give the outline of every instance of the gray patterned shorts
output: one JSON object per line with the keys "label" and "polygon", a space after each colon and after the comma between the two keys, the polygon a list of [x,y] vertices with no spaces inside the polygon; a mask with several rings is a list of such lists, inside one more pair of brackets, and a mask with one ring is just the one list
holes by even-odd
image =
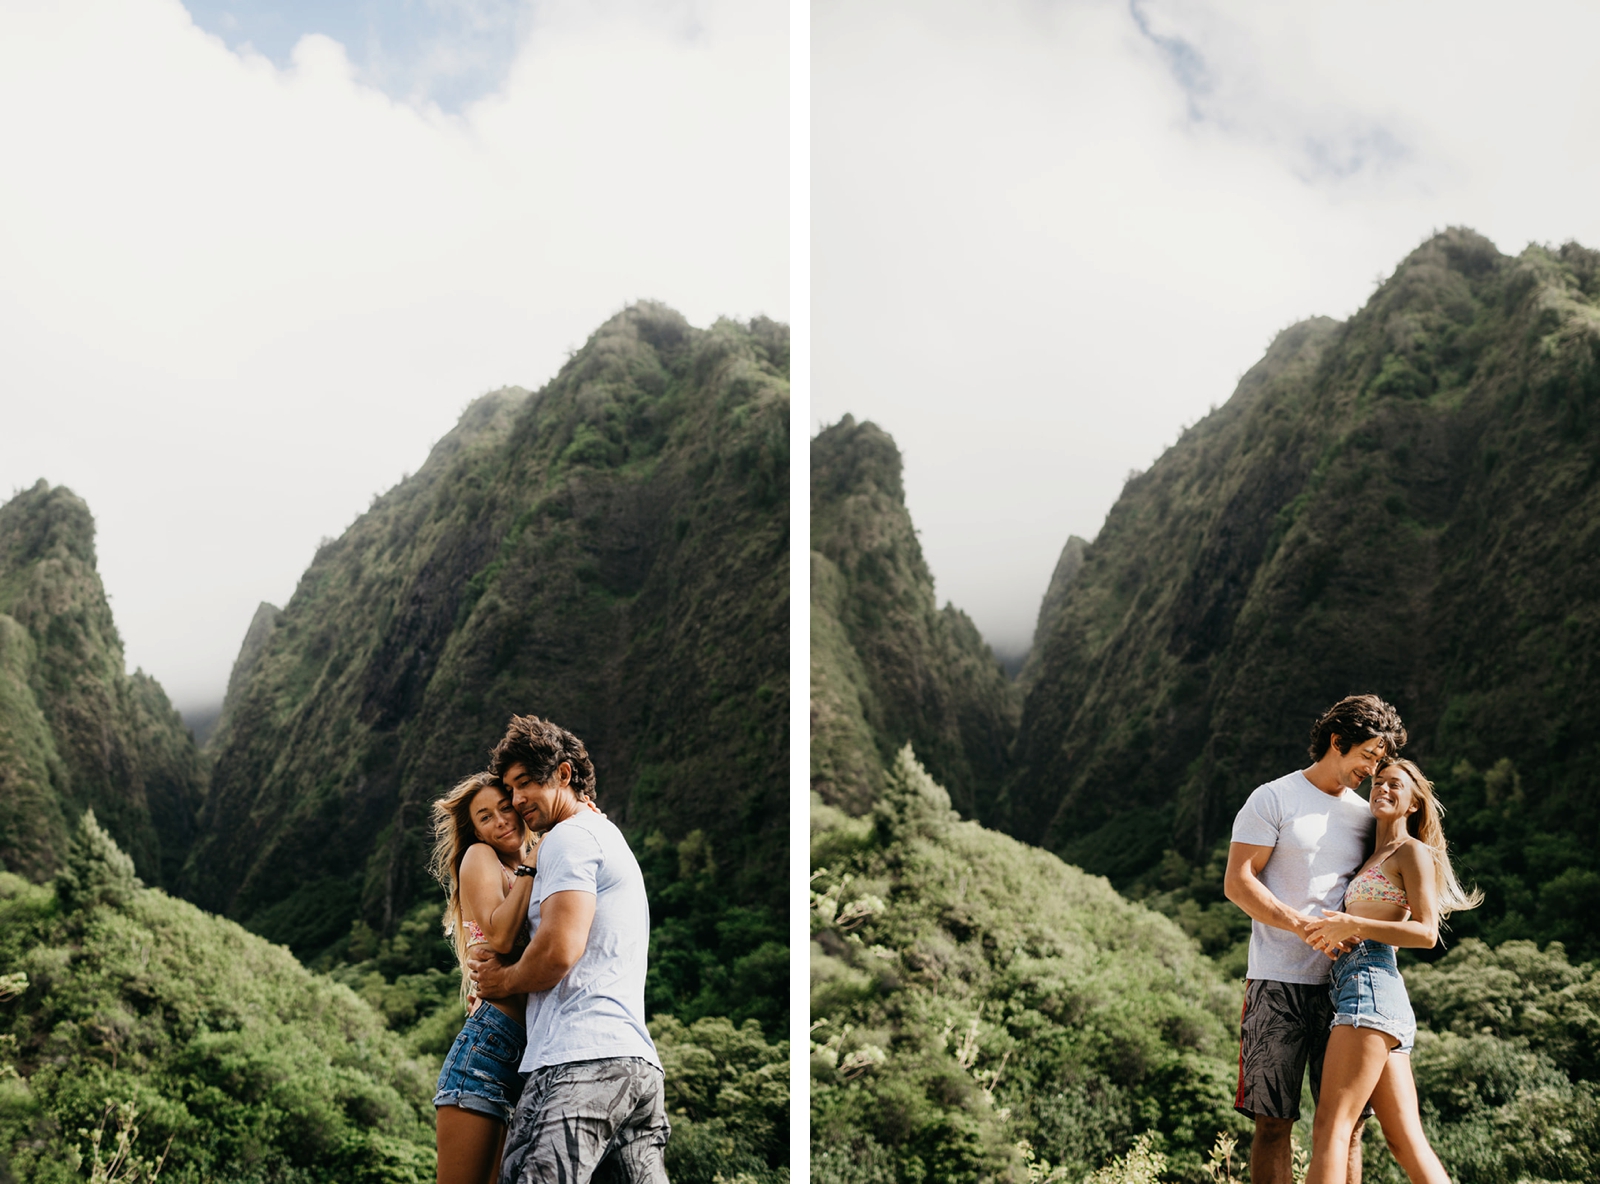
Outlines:
{"label": "gray patterned shorts", "polygon": [[[1247,982],[1241,1021],[1239,1080],[1234,1107],[1247,1116],[1298,1120],[1302,1086],[1309,1068],[1311,1093],[1314,1103],[1319,1096],[1325,1051],[1335,1010],[1327,986],[1252,979]],[[1362,1113],[1362,1118],[1372,1115],[1370,1102]]]}
{"label": "gray patterned shorts", "polygon": [[573,1062],[539,1068],[530,1073],[506,1134],[499,1184],[587,1184],[591,1179],[639,1184],[669,1184],[662,1154],[671,1130],[664,1111],[663,1072],[644,1058],[628,1057]]}

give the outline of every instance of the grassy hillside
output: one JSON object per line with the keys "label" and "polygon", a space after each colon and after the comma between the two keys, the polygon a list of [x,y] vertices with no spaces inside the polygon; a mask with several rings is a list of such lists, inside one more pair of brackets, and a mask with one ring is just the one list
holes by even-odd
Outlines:
{"label": "grassy hillside", "polygon": [[811,558],[811,759],[813,787],[825,801],[859,814],[875,799],[899,747],[911,741],[965,816],[987,818],[993,794],[1007,768],[1007,747],[1016,725],[1017,696],[969,618],[953,606],[937,607],[932,580],[904,502],[900,454],[892,439],[876,425],[846,417],[811,440],[812,553]]}
{"label": "grassy hillside", "polygon": [[379,499],[343,536],[324,545],[237,678],[215,741],[212,781],[183,885],[192,898],[301,953],[344,957],[362,929],[388,938],[416,904],[438,899],[422,858],[430,800],[482,765],[512,712],[551,716],[584,738],[596,762],[600,805],[625,829],[642,861],[656,912],[649,1008],[688,1023],[711,1014],[778,1027],[787,984],[784,882],[770,873],[786,852],[788,330],[767,320],[694,329],[670,309],[642,303],[604,324],[541,392],[506,389],[475,401],[418,471]]}
{"label": "grassy hillside", "polygon": [[[431,1076],[437,1069],[412,1058],[375,1012],[347,989],[302,968],[286,950],[134,880],[132,864],[86,814],[55,884],[38,887],[15,875],[0,874],[0,1177],[43,1184],[81,1180],[78,1160],[91,1158],[90,1132],[101,1125],[109,1106],[132,1104],[139,1133],[133,1151],[148,1162],[168,1149],[162,1181],[272,1181],[276,1184],[421,1184],[434,1178]],[[113,1113],[103,1145],[110,1150],[119,1123]]]}
{"label": "grassy hillside", "polygon": [[127,675],[122,647],[96,566],[93,521],[87,506],[66,488],[41,481],[0,506],[0,867],[35,880],[51,875],[64,855],[71,824],[91,807],[149,881],[170,885],[176,880],[191,837],[204,782],[200,759],[191,738],[157,682],[142,672]]}
{"label": "grassy hillside", "polygon": [[1243,1129],[1231,1107],[1238,993],[1172,922],[1119,896],[1105,881],[952,813],[949,798],[906,749],[898,755],[871,816],[858,819],[818,802],[813,805],[812,1092],[813,1181],[828,1182],[1028,1180],[1023,1142],[1063,1180],[1077,1181],[1149,1131],[1176,1179],[1205,1180],[1201,1159],[1219,1132]]}
{"label": "grassy hillside", "polygon": [[1486,909],[1461,917],[1460,935],[1564,940],[1575,955],[1600,955],[1600,801],[1593,792],[1600,755],[1600,611],[1600,254],[1574,245],[1507,257],[1473,232],[1453,229],[1422,244],[1349,322],[1310,321],[1284,331],[1227,404],[1190,429],[1148,472],[1131,480],[1082,560],[1048,635],[1040,638],[1006,794],[1005,828],[1123,884],[1170,887],[1202,872],[1237,808],[1253,786],[1304,761],[1305,730],[1321,708],[1351,691],[1374,690],[1399,705],[1414,739],[1409,751],[1439,782],[1464,867],[1490,894]]}

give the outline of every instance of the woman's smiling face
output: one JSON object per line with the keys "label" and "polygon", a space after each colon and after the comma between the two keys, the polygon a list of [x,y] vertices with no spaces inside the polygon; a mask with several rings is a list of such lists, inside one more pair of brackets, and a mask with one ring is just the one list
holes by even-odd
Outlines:
{"label": "woman's smiling face", "polygon": [[1369,804],[1375,818],[1405,818],[1417,808],[1416,788],[1409,776],[1399,766],[1391,765],[1382,769],[1374,776]]}
{"label": "woman's smiling face", "polygon": [[501,788],[490,786],[478,791],[471,800],[470,813],[476,837],[504,854],[513,855],[521,850],[523,824],[513,807],[510,793]]}

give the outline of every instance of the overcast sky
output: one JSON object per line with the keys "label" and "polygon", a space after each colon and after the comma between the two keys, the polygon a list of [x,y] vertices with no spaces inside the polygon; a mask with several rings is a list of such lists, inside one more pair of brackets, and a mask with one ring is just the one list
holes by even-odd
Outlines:
{"label": "overcast sky", "polygon": [[954,600],[999,648],[1026,647],[1053,563],[1069,533],[1093,538],[1131,469],[1144,469],[1188,425],[1225,400],[1277,331],[1313,313],[1347,318],[1404,256],[1437,228],[1468,224],[1514,254],[1531,242],[1600,244],[1600,117],[1600,8],[1589,4],[1373,3],[968,0],[816,0],[813,4],[813,431],[848,411],[893,433],[905,456],[908,500],[943,601]]}
{"label": "overcast sky", "polygon": [[780,0],[596,0],[262,3],[161,0],[0,0],[0,499],[42,477],[83,495],[97,519],[99,562],[130,661],[158,677],[181,710],[216,702],[257,602],[285,603],[322,537],[339,535],[381,490],[417,468],[470,399],[504,384],[539,387],[602,320],[636,298],[662,298],[702,326],[720,315],[788,317],[787,8]]}

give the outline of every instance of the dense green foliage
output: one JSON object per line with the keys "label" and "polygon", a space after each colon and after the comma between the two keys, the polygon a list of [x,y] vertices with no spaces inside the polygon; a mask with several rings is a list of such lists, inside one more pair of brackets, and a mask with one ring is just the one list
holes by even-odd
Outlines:
{"label": "dense green foliage", "polygon": [[687,1023],[715,1014],[779,1029],[787,992],[783,867],[787,845],[788,330],[765,319],[698,330],[664,307],[642,303],[613,317],[538,394],[508,388],[475,401],[418,472],[381,497],[342,537],[323,546],[281,614],[271,610],[219,723],[212,780],[184,887],[193,898],[312,959],[347,939],[357,919],[386,938],[417,903],[438,898],[422,866],[430,800],[481,766],[512,712],[550,716],[582,736],[596,762],[600,805],[628,832],[645,872],[655,915],[649,1007]]}
{"label": "dense green foliage", "polygon": [[[1600,974],[1594,964],[1572,965],[1558,943],[1541,952],[1533,942],[1509,941],[1494,949],[1470,938],[1437,964],[1408,968],[1405,977],[1422,1029],[1413,1061],[1429,1137],[1453,1176],[1467,1184],[1511,1184],[1521,1180],[1591,1181],[1600,1176]],[[1403,1184],[1404,1176],[1371,1139],[1368,1148],[1369,1179],[1382,1184]]]}
{"label": "dense green foliage", "polygon": [[1320,710],[1345,693],[1374,690],[1399,705],[1413,738],[1408,752],[1439,782],[1462,872],[1489,890],[1485,908],[1459,918],[1458,935],[1564,941],[1581,958],[1600,954],[1600,727],[1600,554],[1600,254],[1572,245],[1507,257],[1471,231],[1449,230],[1419,247],[1349,322],[1309,321],[1285,331],[1225,405],[1188,430],[1146,473],[1131,479],[1073,579],[1048,634],[1036,639],[1036,677],[1027,694],[1000,826],[1130,888],[1198,876],[1252,787],[1305,762],[1305,733]]}
{"label": "dense green foliage", "polygon": [[1016,726],[1017,701],[1013,687],[969,618],[950,604],[938,610],[932,580],[904,502],[900,454],[891,438],[878,427],[847,416],[811,440],[811,763],[813,788],[828,802],[859,814],[874,800],[899,747],[910,741],[965,815],[983,817],[1006,768],[1006,750]]}
{"label": "dense green foliage", "polygon": [[1177,1179],[1204,1179],[1201,1159],[1219,1131],[1244,1129],[1231,1107],[1238,994],[1174,924],[1047,853],[957,817],[946,794],[914,760],[908,747],[898,755],[871,816],[857,819],[817,801],[813,807],[812,1091],[813,1179],[822,1182],[945,1182],[1027,1178],[1020,1142],[1076,1182],[1148,1131]]}
{"label": "dense green foliage", "polygon": [[302,968],[286,950],[155,889],[139,887],[130,861],[86,814],[53,888],[0,873],[0,975],[23,975],[27,984],[0,1008],[0,1173],[34,1184],[80,1179],[75,1160],[89,1148],[86,1131],[98,1126],[108,1103],[133,1102],[138,1109],[139,1153],[153,1159],[171,1141],[162,1180],[424,1184],[434,1178],[430,1065],[412,1058],[375,1012],[343,987]]}
{"label": "dense green foliage", "polygon": [[127,675],[121,644],[95,563],[94,523],[86,505],[66,488],[40,482],[0,506],[0,866],[37,880],[52,874],[64,856],[72,823],[89,807],[132,856],[141,875],[154,883],[173,884],[187,850],[205,777],[194,742],[158,684],[142,672]]}

